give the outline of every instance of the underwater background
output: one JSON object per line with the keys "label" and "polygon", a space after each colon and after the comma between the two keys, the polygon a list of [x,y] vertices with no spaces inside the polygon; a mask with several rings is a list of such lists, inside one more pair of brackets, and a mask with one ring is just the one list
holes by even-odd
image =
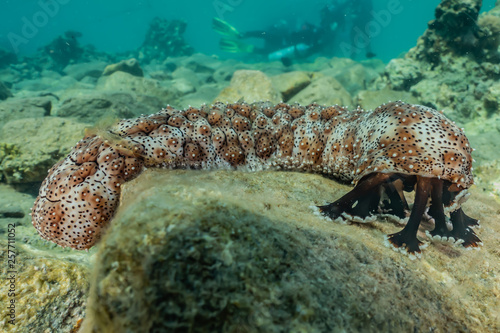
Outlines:
{"label": "underwater background", "polygon": [[[500,332],[500,78],[500,0],[286,0],[101,1],[93,0],[0,0],[0,272],[0,331],[13,332],[443,332]],[[272,171],[257,172],[150,169],[123,186],[118,209],[103,240],[87,251],[75,251],[42,239],[32,224],[30,212],[49,169],[64,158],[85,134],[100,133],[118,120],[156,113],[167,105],[179,109],[219,102],[232,103],[243,100],[344,106],[372,110],[386,102],[399,100],[440,110],[464,130],[474,150],[474,184],[463,210],[482,223],[476,231],[483,244],[479,250],[467,250],[451,241],[435,241],[425,233],[435,225],[431,218],[423,222],[417,237],[429,245],[416,261],[383,245],[384,235],[401,230],[401,225],[382,216],[370,224],[341,224],[319,217],[312,208],[348,193],[353,187],[316,174]]]}
{"label": "underwater background", "polygon": [[[48,43],[57,36],[68,30],[82,32],[81,43],[94,45],[98,50],[109,52],[123,52],[135,49],[142,43],[149,24],[154,17],[182,20],[187,23],[185,39],[196,51],[206,54],[222,54],[218,48],[218,36],[210,29],[212,17],[218,17],[231,23],[243,31],[248,30],[263,29],[283,19],[288,20],[294,24],[301,24],[305,22],[316,24],[320,21],[320,11],[328,1],[320,0],[305,1],[301,0],[281,1],[276,0],[190,1],[166,1],[158,0],[136,1],[102,1],[94,0],[86,1],[68,0],[57,2],[59,7],[28,41],[14,48],[8,38],[9,31],[22,36],[23,17],[31,19],[41,8],[38,0],[30,0],[16,1],[2,0],[0,16],[0,47],[24,55],[30,54]],[[438,2],[434,0],[424,1],[400,0],[401,12],[392,16],[372,41],[378,57],[386,62],[411,48],[425,29],[428,21],[433,18],[433,12]],[[386,8],[388,0],[373,0],[373,11],[377,12]],[[496,0],[484,0],[481,11],[487,11],[494,6]]]}

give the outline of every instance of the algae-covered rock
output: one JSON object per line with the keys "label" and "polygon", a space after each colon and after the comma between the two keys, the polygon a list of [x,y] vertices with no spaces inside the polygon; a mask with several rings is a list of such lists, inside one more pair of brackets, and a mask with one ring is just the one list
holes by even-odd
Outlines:
{"label": "algae-covered rock", "polygon": [[487,14],[481,16],[478,21],[478,25],[480,28],[480,48],[487,50],[496,55],[498,61],[498,48],[500,44],[500,16]]}
{"label": "algae-covered rock", "polygon": [[[199,86],[202,81],[199,77],[203,77],[207,78],[208,73],[198,73],[191,69],[186,67],[180,67],[178,68],[172,72],[172,78],[175,80],[185,80],[189,82],[192,86]],[[199,75],[202,74],[201,76]]]}
{"label": "algae-covered rock", "polygon": [[86,125],[69,119],[65,119],[57,117],[44,117],[42,118],[28,118],[10,121],[3,126],[0,132],[0,146],[4,146],[4,154],[0,164],[0,170],[5,181],[9,183],[25,183],[41,181],[45,178],[49,169],[62,157],[66,155],[69,151],[83,136],[83,131]]}
{"label": "algae-covered rock", "polygon": [[106,66],[102,74],[103,75],[105,76],[110,75],[118,71],[121,71],[135,76],[142,77],[144,76],[143,70],[140,66],[139,62],[134,58],[130,58],[132,59],[123,60],[117,63]]}
{"label": "algae-covered rock", "polygon": [[153,96],[159,99],[162,103],[166,104],[168,103],[173,104],[173,101],[179,96],[178,92],[174,91],[170,88],[170,83],[165,83],[154,79],[139,77],[120,71],[118,71],[108,76],[103,76],[98,80],[97,89],[101,91],[114,92],[123,92],[148,96]]}
{"label": "algae-covered rock", "polygon": [[198,88],[197,88],[195,92],[182,96],[179,100],[177,104],[182,108],[186,108],[190,106],[197,106],[205,104],[209,101],[213,101],[218,95],[221,90],[220,84],[213,83],[211,84],[206,84],[202,85]]}
{"label": "algae-covered rock", "polygon": [[449,104],[452,99],[453,101],[455,86],[447,84],[444,82],[431,79],[425,79],[412,86],[410,90],[424,105],[428,105],[438,109],[443,105]]}
{"label": "algae-covered rock", "polygon": [[[14,144],[4,143],[6,142],[0,142],[0,169],[4,159],[8,158],[12,158],[12,156],[19,156],[20,152],[18,146]],[[0,173],[0,181],[4,181],[4,175]]]}
{"label": "algae-covered rock", "polygon": [[417,46],[410,52],[413,58],[437,64],[448,54],[451,53],[454,55],[463,55],[468,53],[480,58],[484,55],[484,50],[479,48],[479,35],[480,29],[477,23],[482,0],[443,0],[437,7],[435,11],[435,19],[430,22],[428,27],[423,36],[418,39]]}
{"label": "algae-covered rock", "polygon": [[408,58],[397,58],[391,60],[386,67],[385,72],[386,70],[385,76],[389,77],[391,88],[395,90],[401,90],[408,91],[410,87],[418,83],[423,77],[423,71],[420,67],[421,65],[417,62],[412,59]]}
{"label": "algae-covered rock", "polygon": [[311,74],[307,72],[299,71],[290,72],[281,74],[271,77],[272,82],[275,88],[281,93],[283,97],[283,101],[287,102],[290,98],[311,83]]}
{"label": "algae-covered rock", "polygon": [[[7,259],[0,271],[5,280],[0,287],[0,300],[3,305],[0,311],[1,318],[0,329],[4,332],[26,333],[33,332],[70,332],[85,315],[85,310],[88,287],[88,268],[70,260],[44,253],[45,257],[41,256],[42,252],[26,249],[17,242],[15,247],[16,255],[15,273],[8,273]],[[2,258],[6,258],[8,253],[7,234],[3,234],[0,242]],[[7,307],[13,299],[15,304],[14,313]],[[14,290],[15,297],[9,297],[9,290]],[[10,288],[13,281],[14,289]],[[14,324],[9,321],[14,319]],[[15,317],[9,317],[12,313]]]}
{"label": "algae-covered rock", "polygon": [[324,76],[314,80],[305,88],[288,100],[291,102],[297,102],[304,105],[315,103],[329,105],[333,105],[352,106],[352,99],[350,95],[342,86],[339,82],[332,77]]}
{"label": "algae-covered rock", "polygon": [[[315,215],[311,206],[337,198],[349,189],[317,175],[282,172],[251,173],[223,171],[212,172],[194,171],[148,170],[135,180],[124,185],[120,207],[96,254],[95,269],[83,332],[299,332],[376,331],[390,332],[465,331],[493,331],[499,327],[495,313],[498,306],[498,238],[498,224],[493,223],[493,214],[483,220],[490,234],[482,239],[492,245],[480,251],[466,251],[439,244],[429,246],[421,260],[414,261],[383,246],[383,234],[400,228],[387,222],[376,222],[367,226],[337,224]],[[469,215],[485,212],[490,199],[482,201],[482,207]]]}
{"label": "algae-covered rock", "polygon": [[[10,66],[5,68],[1,68],[2,66],[0,65],[0,73],[1,81],[8,87],[10,87],[15,83],[21,80],[22,80],[23,73],[24,74],[22,70],[19,70]],[[1,54],[1,49],[0,52]]]}
{"label": "algae-covered rock", "polygon": [[52,97],[35,97],[33,98],[13,98],[6,101],[0,103],[0,127],[7,122],[11,120],[26,118],[26,117],[39,118],[50,115],[52,107]]}
{"label": "algae-covered rock", "polygon": [[239,70],[234,72],[229,86],[224,89],[215,100],[216,101],[232,103],[242,99],[248,102],[261,101],[270,101],[275,104],[281,100],[281,95],[273,85],[270,78],[260,71],[252,70]]}
{"label": "algae-covered rock", "polygon": [[499,109],[500,105],[500,84],[499,82],[495,82],[490,86],[488,87],[483,99],[484,103],[485,109],[490,111],[493,113],[497,111]]}
{"label": "algae-covered rock", "polygon": [[339,58],[333,57],[328,63],[328,67],[319,71],[326,76],[331,76],[337,80],[351,95],[355,95],[361,90],[368,89],[376,78],[383,72],[385,66],[381,60],[368,60],[365,64],[357,62],[351,59],[345,58]]}
{"label": "algae-covered rock", "polygon": [[66,66],[63,71],[66,74],[76,79],[76,80],[80,80],[88,76],[88,77],[99,78],[103,72],[107,65],[105,61],[93,61],[91,62],[79,63]]}
{"label": "algae-covered rock", "polygon": [[407,103],[417,104],[418,100],[409,92],[392,90],[388,88],[377,91],[363,90],[359,92],[356,98],[356,104],[367,110],[372,110],[376,108],[381,105],[390,101],[394,101],[401,100]]}
{"label": "algae-covered rock", "polygon": [[37,92],[43,91],[46,92],[59,92],[65,90],[73,85],[77,83],[77,82],[73,77],[69,76],[63,76],[59,78],[49,77],[44,77],[26,80],[21,81],[13,85],[13,90],[15,90],[17,95],[21,95],[22,93],[26,93],[26,91]]}
{"label": "algae-covered rock", "polygon": [[104,118],[114,118],[118,119],[138,117],[141,114],[147,114],[154,110],[158,110],[163,106],[159,99],[153,96],[136,95],[132,96],[131,94],[123,92],[95,93],[80,96],[76,96],[65,99],[58,105],[54,112],[55,115],[61,117],[73,117],[85,123],[95,123]]}
{"label": "algae-covered rock", "polygon": [[179,78],[171,81],[172,87],[171,85],[171,90],[175,91],[176,92],[181,96],[195,92],[196,90],[195,86],[188,80],[183,78]]}

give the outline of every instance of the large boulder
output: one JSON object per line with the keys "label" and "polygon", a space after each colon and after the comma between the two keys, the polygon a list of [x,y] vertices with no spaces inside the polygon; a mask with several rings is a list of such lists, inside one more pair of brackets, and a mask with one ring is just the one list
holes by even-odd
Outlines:
{"label": "large boulder", "polygon": [[[499,328],[495,315],[498,303],[495,271],[500,267],[497,259],[499,226],[494,221],[496,205],[482,196],[484,222],[489,228],[483,239],[487,245],[480,251],[467,251],[440,244],[428,246],[422,260],[413,261],[383,245],[383,235],[401,228],[387,222],[374,222],[371,227],[337,224],[316,215],[311,207],[339,197],[350,188],[317,175],[283,172],[265,172],[257,173],[222,171],[211,172],[159,170],[150,169],[133,181],[124,185],[120,207],[94,259],[95,265],[87,314],[82,332],[188,331],[193,332],[334,332],[343,330],[397,332],[454,331],[494,331]],[[476,207],[479,198],[469,207]]]}

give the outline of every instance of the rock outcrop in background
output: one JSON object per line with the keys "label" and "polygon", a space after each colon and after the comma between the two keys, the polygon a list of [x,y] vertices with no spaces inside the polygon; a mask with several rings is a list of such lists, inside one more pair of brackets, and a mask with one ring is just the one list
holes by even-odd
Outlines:
{"label": "rock outcrop in background", "polygon": [[464,1],[458,0],[444,0],[436,8],[436,19],[430,22],[427,30],[418,40],[416,45],[402,58],[394,59],[388,64],[378,84],[378,88],[386,86],[394,90],[411,92],[422,104],[454,113],[454,118],[462,121],[479,117],[498,116],[498,80],[500,76],[500,55],[498,51],[500,40],[500,7],[496,7],[489,12],[479,15],[481,0]]}

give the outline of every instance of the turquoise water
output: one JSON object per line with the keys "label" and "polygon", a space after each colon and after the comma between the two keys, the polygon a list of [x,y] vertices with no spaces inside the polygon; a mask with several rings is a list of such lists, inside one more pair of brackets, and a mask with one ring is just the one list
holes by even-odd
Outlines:
{"label": "turquoise water", "polygon": [[[168,19],[181,19],[187,22],[186,39],[197,51],[207,54],[217,54],[227,58],[233,55],[219,51],[218,44],[219,37],[211,28],[212,17],[218,17],[229,22],[241,31],[263,29],[283,19],[288,20],[293,26],[299,26],[305,22],[319,25],[319,12],[328,1],[322,0],[292,0],[288,1],[266,0],[250,0],[174,1],[148,0],[141,1],[57,0],[2,0],[0,16],[0,48],[15,52],[21,55],[31,54],[68,30],[82,32],[81,44],[92,44],[99,50],[112,53],[133,50],[141,45],[150,22],[156,16]],[[435,8],[439,1],[391,0],[373,0],[373,12],[379,14],[379,18],[373,18],[372,33],[372,48],[374,53],[385,62],[399,55],[415,45],[416,40],[426,28],[427,22],[433,18]],[[496,0],[483,1],[483,11],[491,9]],[[34,30],[23,30],[28,22],[38,23]],[[390,5],[396,8],[395,13],[385,16]],[[24,39],[12,41],[13,36],[19,36]],[[365,30],[368,26],[362,26],[360,30]],[[337,56],[345,56],[337,52]],[[40,14],[45,11],[48,15]]]}

